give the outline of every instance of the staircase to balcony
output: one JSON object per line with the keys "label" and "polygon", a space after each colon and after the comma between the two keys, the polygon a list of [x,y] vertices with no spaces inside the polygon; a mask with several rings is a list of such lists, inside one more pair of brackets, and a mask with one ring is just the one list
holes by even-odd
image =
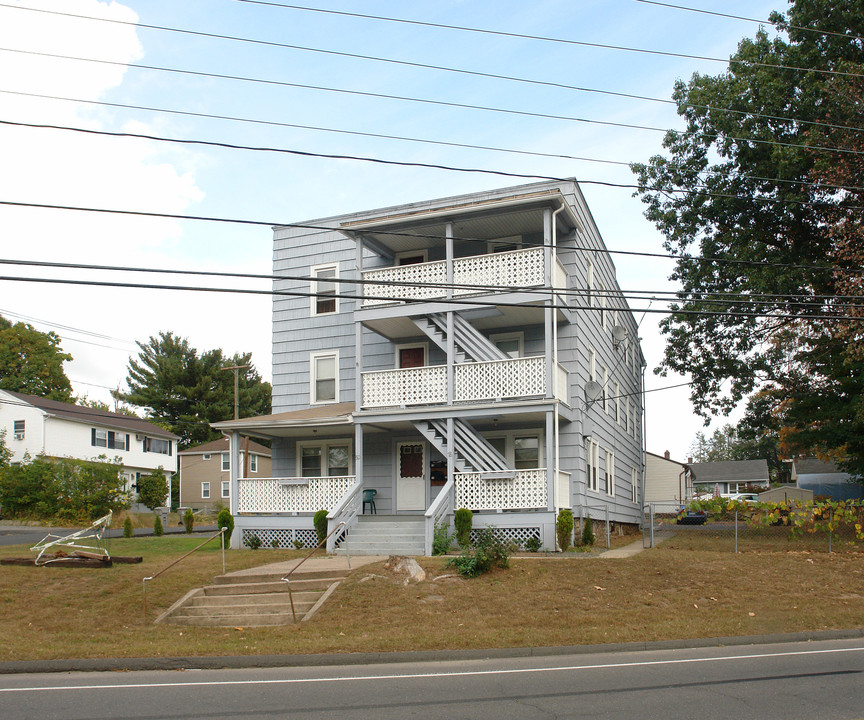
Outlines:
{"label": "staircase to balcony", "polygon": [[[454,418],[454,440],[453,461],[457,472],[484,472],[489,477],[510,478],[514,476],[515,470],[499,452],[469,424],[459,418]],[[413,423],[419,432],[445,457],[449,456],[447,425],[446,420],[421,420]]]}
{"label": "staircase to balcony", "polygon": [[357,523],[350,531],[346,540],[342,544],[338,552],[353,555],[425,555],[425,520],[424,516],[396,515],[359,515]]}
{"label": "staircase to balcony", "polygon": [[[483,362],[509,359],[507,355],[472,325],[456,312],[453,317],[453,329],[455,349],[455,363],[465,363],[471,361]],[[426,315],[412,319],[415,325],[443,350],[447,352],[447,322],[446,315],[442,313]]]}

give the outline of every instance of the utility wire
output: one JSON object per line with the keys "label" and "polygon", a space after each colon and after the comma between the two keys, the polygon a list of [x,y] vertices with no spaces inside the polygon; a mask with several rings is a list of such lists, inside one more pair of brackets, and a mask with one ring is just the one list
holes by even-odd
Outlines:
{"label": "utility wire", "polygon": [[[246,146],[237,144],[193,139],[178,139],[139,133],[115,132],[74,127],[0,120],[0,124],[12,126],[66,131],[92,135],[120,138],[132,138],[171,143],[200,145],[228,149],[286,154],[298,156],[374,163],[388,166],[415,167],[465,173],[475,173],[523,179],[534,179],[567,182],[569,178],[539,174],[517,173],[493,169],[471,168],[439,164],[392,160],[363,156],[326,153],[320,153],[283,148]],[[624,183],[615,183],[608,181],[581,179],[579,184],[645,191],[688,194],[699,193],[709,197],[735,199],[746,199],[741,196],[712,192],[703,192],[706,186],[693,189],[666,190],[646,187],[640,184]],[[838,207],[835,203],[816,200],[792,200],[761,196],[746,197],[747,201],[813,206]],[[864,209],[845,205],[844,209]],[[847,151],[863,155],[864,151]]]}
{"label": "utility wire", "polygon": [[[61,205],[0,200],[0,204],[15,207],[52,209],[157,218],[200,221],[283,228],[307,229],[328,232],[341,231],[338,227],[316,225],[307,223],[285,223],[238,219],[126,210]],[[800,265],[785,263],[773,263],[713,257],[680,256],[646,252],[611,250],[599,248],[575,247],[571,249],[590,252],[629,255],[670,259],[678,261],[738,264],[761,267],[769,267],[836,272],[841,269],[845,272],[852,273],[854,268],[837,268],[836,266]],[[401,237],[442,240],[440,235],[401,232],[388,230],[386,234]],[[470,238],[460,237],[453,240],[486,242],[486,238]],[[864,268],[859,268],[855,274],[864,272]],[[538,244],[537,247],[545,247],[545,244]]]}
{"label": "utility wire", "polygon": [[234,0],[243,3],[312,12],[391,22],[507,37],[622,51],[661,56],[745,65],[759,67],[767,67],[805,72],[813,72],[832,75],[858,76],[861,74],[840,71],[800,67],[688,54],[598,43],[561,38],[462,26],[405,19],[392,17],[333,10],[273,2],[264,0]]}
{"label": "utility wire", "polygon": [[[627,167],[631,167],[631,162],[613,160],[501,147],[368,132],[265,120],[136,105],[15,91],[0,88],[0,93],[29,97],[103,106],[193,117],[298,129],[339,134],[470,149],[546,158],[570,160]],[[864,191],[864,187],[855,186],[835,185],[810,181],[762,177],[743,174],[739,177],[754,181],[828,189]],[[707,175],[721,175],[720,171],[716,171],[709,168],[704,171]],[[680,167],[674,163],[669,163],[667,167]]]}
{"label": "utility wire", "polygon": [[[0,7],[7,7],[114,24],[230,41],[356,59],[466,75],[573,91],[606,95],[630,99],[674,105],[679,104],[673,100],[579,86],[545,80],[541,80],[448,66],[437,65],[307,46],[269,41],[259,39],[191,30],[167,26],[33,8],[26,8],[0,3]],[[688,107],[723,111],[746,116],[782,121],[808,124],[828,128],[864,131],[864,128],[836,125],[819,121],[814,121],[768,115],[707,105],[702,105],[687,103]]]}
{"label": "utility wire", "polygon": [[[528,117],[576,122],[594,125],[667,133],[671,129],[659,127],[617,122],[531,111],[508,109],[490,106],[431,99],[330,87],[251,77],[148,65],[138,63],[114,61],[3,47],[0,51],[113,66],[118,66],[210,78],[319,91],[442,106],[463,109],[475,110]],[[855,154],[864,154],[860,151],[833,147],[804,145],[752,138],[745,138],[723,135],[722,137],[742,143],[763,144],[774,146]],[[696,133],[684,131],[670,131],[682,136],[688,136]]]}
{"label": "utility wire", "polygon": [[[708,297],[682,297],[681,291],[669,290],[600,290],[592,288],[590,295],[612,299],[619,298],[641,300],[648,294],[654,301],[741,305],[758,307],[782,304],[789,308],[824,308],[826,303],[815,300],[864,301],[864,295],[783,295],[718,292],[705,293]],[[307,276],[265,274],[118,266],[5,259],[0,258],[0,264],[61,269],[88,270],[107,272],[125,272],[259,280],[308,283],[320,282],[319,278]],[[480,292],[519,292],[549,297],[550,291],[546,288],[495,285],[374,280],[341,277],[327,279],[328,283],[356,286],[373,286],[402,287],[412,289],[465,290]],[[567,290],[556,289],[554,294],[565,297],[585,297],[590,293],[588,288],[572,288]],[[842,307],[848,309],[864,309],[864,305],[843,302]],[[324,292],[311,293],[317,298],[334,297]],[[113,339],[108,336],[98,336]]]}
{"label": "utility wire", "polygon": [[[0,281],[38,283],[95,287],[202,292],[226,294],[263,295],[267,296],[312,298],[323,297],[331,298],[334,296],[295,290],[262,290],[247,288],[235,288],[119,282],[14,276],[0,276]],[[761,313],[757,312],[727,311],[653,309],[649,308],[629,308],[630,313],[643,312],[648,313],[706,317],[764,318],[775,320],[800,320],[802,315],[775,312]],[[431,302],[442,305],[527,308],[540,309],[545,306],[538,306],[530,303],[464,299],[436,298]],[[426,304],[431,300],[423,298],[362,296],[342,294],[339,298],[360,301],[367,299],[412,305]],[[589,305],[558,304],[550,291],[552,309],[596,311],[601,308]],[[813,320],[864,320],[864,316],[834,315],[825,314],[807,318]]]}
{"label": "utility wire", "polygon": [[[766,20],[759,19],[684,6],[653,0],[636,0],[637,2],[709,15],[714,16],[746,21],[763,25],[776,25],[770,19]],[[847,39],[860,41],[864,40],[861,36],[827,30],[784,23],[783,29],[787,28],[824,35],[842,37]]]}

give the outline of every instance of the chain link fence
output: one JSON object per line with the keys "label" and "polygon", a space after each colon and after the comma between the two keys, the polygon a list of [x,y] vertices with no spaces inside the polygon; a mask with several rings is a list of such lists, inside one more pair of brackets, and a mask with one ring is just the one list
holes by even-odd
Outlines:
{"label": "chain link fence", "polygon": [[652,503],[644,508],[643,531],[643,547],[652,548],[664,542],[678,549],[735,552],[833,552],[851,550],[864,551],[864,507],[860,503],[792,504],[753,504],[721,501],[706,503],[694,503],[689,507],[673,501]]}

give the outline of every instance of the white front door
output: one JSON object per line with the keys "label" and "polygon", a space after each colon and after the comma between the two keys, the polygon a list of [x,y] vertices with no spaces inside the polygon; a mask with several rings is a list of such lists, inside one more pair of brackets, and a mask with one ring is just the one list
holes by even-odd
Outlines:
{"label": "white front door", "polygon": [[426,499],[425,495],[426,483],[425,442],[402,442],[397,444],[396,451],[396,511],[426,510]]}

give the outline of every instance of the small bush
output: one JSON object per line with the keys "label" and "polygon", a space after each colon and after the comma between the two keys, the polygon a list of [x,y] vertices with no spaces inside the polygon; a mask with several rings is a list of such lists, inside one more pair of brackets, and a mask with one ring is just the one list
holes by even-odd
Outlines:
{"label": "small bush", "polygon": [[327,530],[328,524],[327,520],[328,510],[321,509],[314,514],[313,522],[317,535],[318,546],[320,546],[323,542],[327,535]]}
{"label": "small bush", "polygon": [[449,531],[449,525],[436,523],[433,536],[433,555],[443,555],[450,551],[455,535]]}
{"label": "small bush", "polygon": [[154,536],[160,536],[164,535],[164,530],[160,515],[155,515],[153,530],[154,532]]}
{"label": "small bush", "polygon": [[470,544],[470,538],[473,521],[473,514],[469,509],[461,508],[456,510],[454,517],[454,522],[456,535],[456,539],[460,547],[467,548]]}
{"label": "small bush", "polygon": [[256,550],[260,548],[262,544],[262,542],[259,536],[253,533],[244,540],[244,544],[252,550]]}
{"label": "small bush", "polygon": [[563,507],[559,512],[556,521],[556,536],[560,552],[565,552],[570,547],[574,524],[572,510]]}
{"label": "small bush", "polygon": [[280,548],[279,547],[279,540],[275,537],[271,542],[271,548],[276,549]]}
{"label": "small bush", "polygon": [[292,544],[293,544],[294,549],[299,550],[303,549],[304,548],[304,544],[302,541],[298,540],[294,540]]}
{"label": "small bush", "polygon": [[133,532],[133,528],[131,518],[127,515],[124,521],[123,526],[123,538],[132,538],[134,533]]}
{"label": "small bush", "polygon": [[494,567],[505,568],[509,567],[509,559],[512,549],[512,545],[502,539],[494,527],[490,526],[477,531],[474,545],[464,549],[460,555],[451,559],[446,563],[446,567],[453,567],[463,576],[469,578],[476,577],[490,570]]}
{"label": "small bush", "polygon": [[581,536],[581,545],[587,547],[592,547],[595,543],[595,538],[593,530],[593,524],[589,513],[584,520]]}
{"label": "small bush", "polygon": [[217,525],[220,530],[224,527],[226,529],[223,535],[223,547],[230,547],[230,541],[234,526],[234,519],[228,509],[224,508],[219,513],[217,517]]}
{"label": "small bush", "polygon": [[536,536],[532,536],[525,541],[524,545],[525,549],[529,552],[539,553],[542,547],[542,542],[541,538]]}
{"label": "small bush", "polygon": [[187,508],[183,516],[182,520],[186,533],[188,534],[192,533],[194,526],[194,515],[191,508]]}

